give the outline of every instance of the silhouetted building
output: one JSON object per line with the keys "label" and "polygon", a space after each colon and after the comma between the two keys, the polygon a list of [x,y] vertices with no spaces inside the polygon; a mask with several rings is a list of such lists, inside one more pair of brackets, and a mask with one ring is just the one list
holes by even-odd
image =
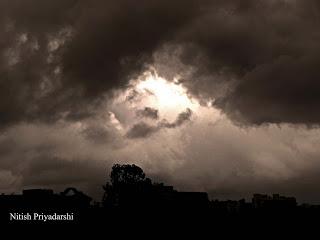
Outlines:
{"label": "silhouetted building", "polygon": [[86,208],[90,207],[91,198],[79,191],[74,188],[70,188],[59,194],[54,194],[53,190],[45,189],[33,189],[23,190],[22,194],[0,195],[0,210],[4,210],[9,209],[9,210],[30,209],[46,209],[44,210],[53,209],[70,208],[77,209]]}
{"label": "silhouetted building", "polygon": [[215,200],[210,202],[210,209],[214,211],[215,213],[224,214],[229,214],[227,215],[234,214],[240,214],[245,212],[248,213],[252,211],[252,204],[247,202],[243,199],[242,199],[238,201],[230,200],[223,201]]}
{"label": "silhouetted building", "polygon": [[261,208],[268,209],[272,209],[287,210],[287,209],[296,207],[297,203],[295,198],[293,197],[289,197],[281,196],[278,194],[273,194],[273,196],[272,197],[268,195],[258,194],[254,194],[252,201],[253,207],[263,209]]}
{"label": "silhouetted building", "polygon": [[177,192],[174,197],[176,198],[175,200],[179,206],[187,209],[191,208],[194,209],[205,209],[209,207],[209,201],[208,194],[204,192]]}
{"label": "silhouetted building", "polygon": [[90,202],[92,201],[92,198],[88,196],[74,188],[67,188],[64,192],[60,193],[60,198],[61,196],[62,201],[64,201],[65,205],[69,207],[86,208],[90,206]]}
{"label": "silhouetted building", "polygon": [[193,209],[208,208],[209,204],[208,194],[204,192],[179,192],[174,190],[173,186],[166,186],[163,184],[145,184],[139,185],[126,185],[118,186],[115,190],[110,192],[106,199],[105,205],[109,207],[128,208],[138,208],[161,209]]}
{"label": "silhouetted building", "polygon": [[23,190],[23,196],[28,197],[45,197],[52,196],[54,194],[53,190],[49,189],[26,189],[28,190]]}

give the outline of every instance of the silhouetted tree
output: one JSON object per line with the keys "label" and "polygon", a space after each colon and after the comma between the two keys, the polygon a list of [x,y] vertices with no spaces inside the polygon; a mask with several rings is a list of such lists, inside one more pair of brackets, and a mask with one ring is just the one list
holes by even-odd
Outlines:
{"label": "silhouetted tree", "polygon": [[103,206],[112,206],[125,205],[129,203],[135,203],[134,198],[138,198],[143,192],[148,191],[152,185],[151,179],[145,177],[145,174],[141,168],[133,164],[132,165],[126,164],[125,165],[115,164],[112,168],[110,176],[110,182],[107,182],[103,187],[104,191],[105,190],[103,198]]}
{"label": "silhouetted tree", "polygon": [[133,164],[133,165],[126,164],[124,165],[115,164],[112,168],[112,170],[110,176],[111,184],[114,186],[121,184],[136,184],[144,181],[145,179],[145,174],[141,168]]}

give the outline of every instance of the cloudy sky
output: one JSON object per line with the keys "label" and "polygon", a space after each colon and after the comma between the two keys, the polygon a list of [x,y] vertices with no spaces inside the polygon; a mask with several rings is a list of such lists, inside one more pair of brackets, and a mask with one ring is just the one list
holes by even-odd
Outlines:
{"label": "cloudy sky", "polygon": [[278,193],[297,197],[300,202],[320,202],[320,110],[320,3],[316,0],[143,0],[136,1],[127,0],[0,0],[0,192],[11,193],[26,188],[52,188],[58,191],[72,185],[99,199],[102,192],[101,186],[107,179],[111,166],[115,163],[134,163],[142,167],[149,177],[186,191],[207,191],[213,199],[239,199],[256,193]]}

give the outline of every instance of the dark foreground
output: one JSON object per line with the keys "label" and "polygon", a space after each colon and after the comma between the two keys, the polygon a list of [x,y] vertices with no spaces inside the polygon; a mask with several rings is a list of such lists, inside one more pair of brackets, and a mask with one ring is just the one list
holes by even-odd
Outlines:
{"label": "dark foreground", "polygon": [[129,229],[134,232],[150,229],[160,234],[169,230],[176,230],[184,232],[199,228],[206,231],[226,229],[228,233],[232,233],[234,229],[250,230],[262,228],[283,228],[288,224],[292,230],[299,229],[303,225],[310,227],[319,222],[320,218],[320,205],[297,204],[295,197],[287,197],[276,194],[270,195],[255,194],[249,203],[243,199],[238,201],[228,201],[210,200],[206,192],[179,192],[171,186],[167,186],[162,183],[154,183],[146,177],[142,169],[134,165],[115,165],[112,169],[110,176],[111,181],[106,183],[103,187],[105,193],[101,202],[93,202],[90,197],[74,188],[68,188],[60,193],[55,193],[51,190],[45,189],[32,189],[24,190],[22,194],[0,195],[0,222],[1,226],[7,225],[12,226],[64,226],[68,227],[91,226],[102,226],[108,232],[116,230],[120,233],[125,233]]}
{"label": "dark foreground", "polygon": [[118,226],[127,226],[151,229],[155,228],[159,230],[178,229],[181,225],[185,230],[200,227],[209,230],[215,226],[265,226],[270,225],[281,226],[286,223],[302,223],[314,219],[318,222],[320,215],[320,207],[310,205],[298,205],[294,198],[288,198],[277,195],[271,196],[255,194],[251,202],[241,201],[210,201],[204,193],[184,193],[182,198],[176,191],[174,195],[165,194],[166,198],[156,195],[160,199],[154,199],[155,196],[131,196],[130,201],[122,201],[122,205],[118,206],[110,205],[103,205],[99,203],[91,203],[91,198],[75,189],[70,189],[60,194],[56,194],[49,190],[34,189],[25,191],[20,195],[0,195],[0,219],[1,225],[24,226],[38,225],[45,226],[94,226],[103,225],[112,229]]}

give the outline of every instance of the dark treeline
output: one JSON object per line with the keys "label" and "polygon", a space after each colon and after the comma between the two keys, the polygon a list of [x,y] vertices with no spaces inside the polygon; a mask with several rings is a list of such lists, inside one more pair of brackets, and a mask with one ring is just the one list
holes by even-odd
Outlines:
{"label": "dark treeline", "polygon": [[[141,168],[135,165],[119,165],[117,164],[113,166],[110,176],[110,180],[103,186],[104,192],[103,198],[101,202],[94,202],[90,197],[74,188],[68,188],[63,192],[59,193],[55,193],[51,190],[43,189],[34,189],[24,190],[22,194],[0,195],[0,218],[1,222],[20,223],[32,222],[51,223],[66,223],[71,224],[101,222],[117,222],[130,221],[137,218],[148,219],[159,216],[166,217],[170,222],[177,218],[186,220],[192,217],[192,219],[210,219],[213,221],[219,219],[242,219],[246,218],[255,219],[259,217],[265,218],[268,217],[282,219],[285,217],[290,219],[313,216],[317,216],[320,211],[320,206],[304,204],[299,205],[294,197],[287,197],[276,194],[271,195],[254,194],[251,202],[247,202],[243,199],[238,201],[226,200],[228,201],[209,200],[207,192],[181,192],[177,191],[171,186],[167,186],[162,183],[154,183],[151,179],[146,178],[145,174]],[[193,218],[195,216],[202,217],[200,218]],[[28,221],[32,219],[37,221]]]}

